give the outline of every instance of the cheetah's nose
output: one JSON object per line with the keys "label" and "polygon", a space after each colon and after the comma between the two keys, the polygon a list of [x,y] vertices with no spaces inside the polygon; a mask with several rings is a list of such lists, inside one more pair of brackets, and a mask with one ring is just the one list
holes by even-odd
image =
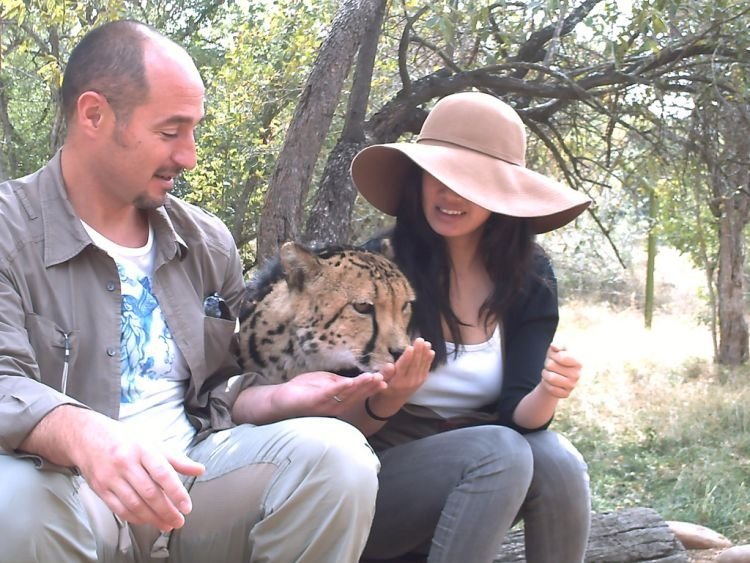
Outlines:
{"label": "cheetah's nose", "polygon": [[404,348],[399,348],[395,349],[389,348],[389,353],[390,353],[392,357],[394,362],[397,361],[404,352]]}

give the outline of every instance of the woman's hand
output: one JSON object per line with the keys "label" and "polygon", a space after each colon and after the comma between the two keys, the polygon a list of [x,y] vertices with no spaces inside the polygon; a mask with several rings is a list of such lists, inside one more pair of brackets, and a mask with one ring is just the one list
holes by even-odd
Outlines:
{"label": "woman's hand", "polygon": [[[381,371],[387,387],[379,392],[372,395],[368,400],[370,411],[377,414],[377,416],[386,418],[395,414],[407,401],[416,390],[423,384],[427,377],[435,354],[430,343],[421,338],[417,338],[412,345],[408,347],[395,363],[384,366]],[[382,419],[376,422],[369,414],[363,419],[356,416],[352,418],[362,420],[362,424],[357,425],[368,433],[375,430],[382,425]]]}
{"label": "woman's hand", "polygon": [[519,402],[513,414],[513,421],[521,427],[532,429],[538,428],[549,422],[555,412],[559,400],[568,398],[580,379],[582,365],[576,356],[567,350],[563,346],[552,344],[548,349],[544,366],[541,373],[541,380],[538,385]]}
{"label": "woman's hand", "polygon": [[553,343],[549,347],[544,367],[542,371],[540,386],[549,394],[559,399],[568,398],[580,379],[582,366],[577,357],[567,350],[564,346],[560,346]]}
{"label": "woman's hand", "polygon": [[421,338],[417,338],[412,345],[407,347],[404,352],[394,364],[389,364],[383,368],[381,372],[388,387],[379,393],[383,398],[401,399],[405,401],[423,384],[427,377],[435,354],[430,343]]}

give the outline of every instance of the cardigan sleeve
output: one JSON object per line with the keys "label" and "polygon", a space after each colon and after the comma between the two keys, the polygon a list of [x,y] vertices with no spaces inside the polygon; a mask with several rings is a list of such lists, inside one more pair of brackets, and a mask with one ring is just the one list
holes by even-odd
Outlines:
{"label": "cardigan sleeve", "polygon": [[504,354],[502,391],[496,406],[500,424],[511,427],[523,433],[547,428],[552,419],[539,428],[521,428],[513,422],[513,414],[519,402],[536,387],[540,380],[548,348],[554,336],[559,320],[556,280],[549,259],[541,253],[535,258],[534,267],[528,277],[521,295],[509,309],[503,321],[504,335],[503,348]]}

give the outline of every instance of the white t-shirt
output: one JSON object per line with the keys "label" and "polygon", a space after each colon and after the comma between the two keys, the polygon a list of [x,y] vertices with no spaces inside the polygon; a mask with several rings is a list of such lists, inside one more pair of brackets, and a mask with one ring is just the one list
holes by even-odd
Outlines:
{"label": "white t-shirt", "polygon": [[151,289],[155,252],[153,228],[149,227],[149,237],[145,246],[138,248],[123,247],[109,240],[82,221],[94,244],[109,254],[116,261],[121,287],[121,368],[120,421],[133,428],[136,433],[159,440],[177,451],[185,452],[196,431],[187,418],[184,407],[184,399],[189,379],[188,368],[168,328],[157,299]]}
{"label": "white t-shirt", "polygon": [[454,343],[446,342],[447,361],[431,372],[424,383],[410,398],[409,403],[428,407],[445,418],[467,414],[497,400],[500,394],[502,383],[502,350],[499,323],[490,338],[484,343],[459,346],[458,356],[454,356],[455,348]]}

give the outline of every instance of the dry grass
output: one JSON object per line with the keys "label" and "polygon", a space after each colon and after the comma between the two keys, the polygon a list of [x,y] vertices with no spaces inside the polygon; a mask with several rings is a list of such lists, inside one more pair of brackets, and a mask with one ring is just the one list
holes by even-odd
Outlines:
{"label": "dry grass", "polygon": [[749,369],[721,371],[712,362],[712,347],[709,329],[697,323],[693,317],[672,312],[655,315],[651,330],[645,330],[641,312],[631,309],[616,311],[604,305],[569,303],[561,307],[561,322],[557,337],[584,360],[584,377],[572,397],[561,405],[555,425],[575,442],[588,461],[592,479],[594,510],[601,511],[639,505],[654,507],[665,519],[691,521],[712,528],[738,543],[750,543],[750,410]]}

